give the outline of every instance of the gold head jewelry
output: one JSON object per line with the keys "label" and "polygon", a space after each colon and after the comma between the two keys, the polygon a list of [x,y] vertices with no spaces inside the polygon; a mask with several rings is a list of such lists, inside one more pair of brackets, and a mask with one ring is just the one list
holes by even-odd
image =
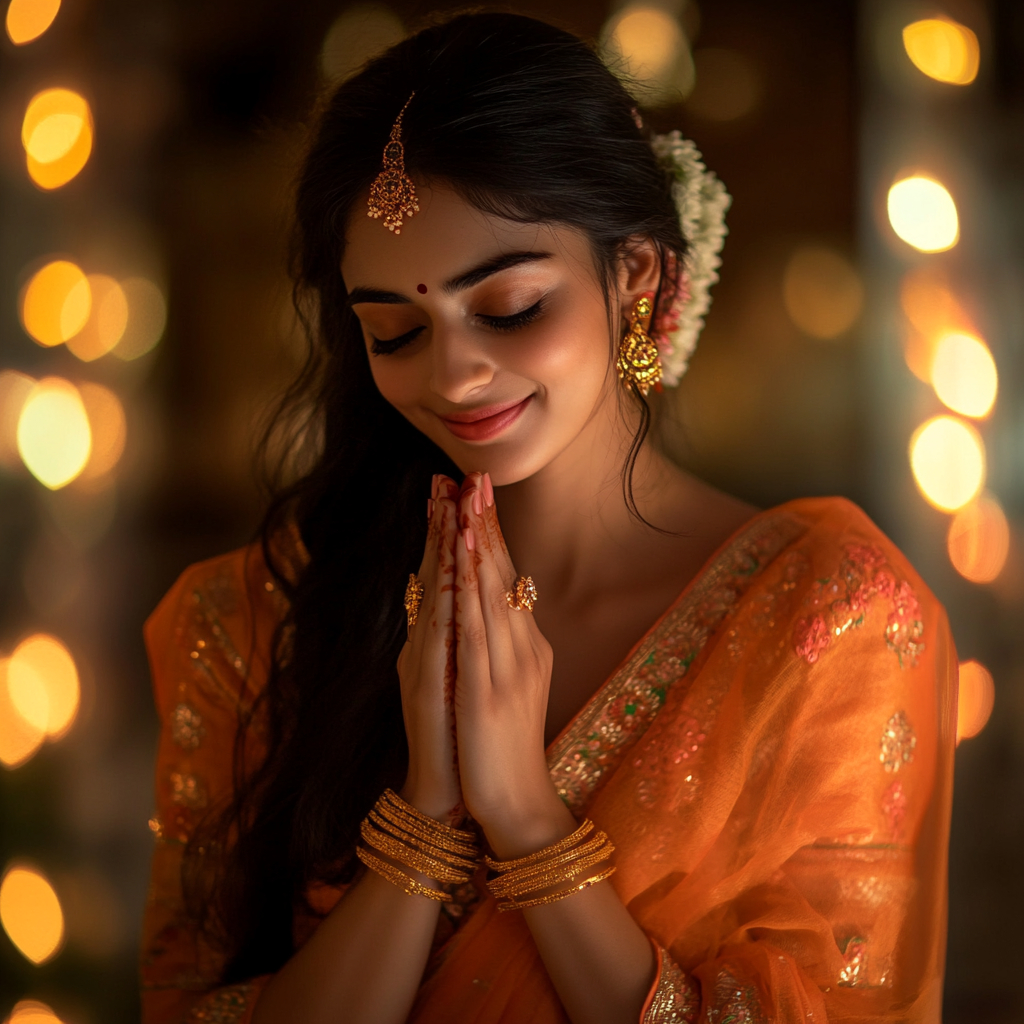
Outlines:
{"label": "gold head jewelry", "polygon": [[410,574],[404,597],[404,605],[407,617],[407,628],[410,633],[417,620],[424,593],[424,585],[416,574]]}
{"label": "gold head jewelry", "polygon": [[513,589],[506,592],[506,599],[509,606],[516,611],[524,609],[532,612],[535,604],[538,599],[538,593],[532,577],[519,576],[515,582]]}
{"label": "gold head jewelry", "polygon": [[404,114],[414,96],[413,91],[401,110],[391,130],[390,137],[383,154],[383,168],[371,185],[368,203],[368,216],[375,219],[383,217],[385,226],[396,235],[400,234],[403,216],[410,217],[419,210],[414,183],[405,172],[404,157],[404,147],[401,140],[401,131]]}
{"label": "gold head jewelry", "polygon": [[628,390],[634,384],[641,395],[646,396],[651,387],[656,385],[662,380],[662,365],[657,347],[643,325],[653,314],[653,305],[649,296],[641,296],[636,301],[632,310],[630,327],[621,342],[617,363],[618,375]]}

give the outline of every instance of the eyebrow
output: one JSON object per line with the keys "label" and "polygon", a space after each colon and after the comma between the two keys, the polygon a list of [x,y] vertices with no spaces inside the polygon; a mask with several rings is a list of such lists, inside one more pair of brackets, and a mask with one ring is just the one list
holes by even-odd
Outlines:
{"label": "eyebrow", "polygon": [[[552,258],[552,253],[533,251],[520,251],[497,255],[450,279],[442,284],[442,291],[447,294],[452,294],[473,286],[495,274],[518,265],[546,260]],[[371,288],[354,288],[349,295],[349,304],[354,305],[360,303],[399,304],[411,303],[411,299],[399,293]]]}

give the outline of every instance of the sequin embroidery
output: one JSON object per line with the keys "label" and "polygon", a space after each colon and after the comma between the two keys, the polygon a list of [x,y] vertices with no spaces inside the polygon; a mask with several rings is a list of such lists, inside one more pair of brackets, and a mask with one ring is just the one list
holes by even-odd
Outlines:
{"label": "sequin embroidery", "polygon": [[897,842],[902,836],[903,826],[907,811],[908,802],[902,782],[895,779],[885,791],[882,801],[882,811],[888,825],[891,838]]}
{"label": "sequin embroidery", "polygon": [[175,743],[184,750],[191,751],[199,747],[205,734],[205,729],[202,718],[196,710],[187,703],[180,703],[174,709],[171,716],[171,727],[172,737]]}
{"label": "sequin embroidery", "polygon": [[710,1004],[707,1011],[707,1021],[711,1024],[767,1024],[765,1015],[753,986],[741,983],[731,971],[723,968],[717,975]]}
{"label": "sequin embroidery", "polygon": [[655,989],[640,1024],[695,1024],[700,1008],[700,994],[698,984],[672,960],[665,950],[659,948],[660,968]]}
{"label": "sequin embroidery", "polygon": [[814,664],[834,641],[850,629],[863,626],[872,602],[879,597],[889,602],[885,634],[886,645],[897,655],[901,668],[915,665],[924,648],[920,606],[912,586],[906,580],[898,580],[881,549],[873,545],[847,544],[837,576],[819,580],[808,602],[814,613],[801,618],[794,626],[793,645],[796,654],[810,664]]}
{"label": "sequin embroidery", "polygon": [[252,988],[251,984],[240,984],[219,989],[211,993],[198,1003],[190,1012],[187,1019],[190,1024],[236,1024],[246,1012]]}
{"label": "sequin embroidery", "polygon": [[173,802],[189,809],[203,809],[207,803],[207,797],[206,788],[201,778],[197,775],[179,772],[170,772],[171,793]]}
{"label": "sequin embroidery", "polygon": [[[713,633],[734,608],[751,583],[777,555],[807,530],[805,524],[793,515],[781,514],[757,519],[721,555],[641,643],[624,665],[601,687],[552,746],[548,759],[551,777],[562,799],[574,810],[582,809],[606,776],[619,763],[627,748],[643,735],[663,705],[670,690],[679,684]],[[699,727],[692,737],[683,737],[689,744],[691,756],[704,738]]]}
{"label": "sequin embroidery", "polygon": [[886,772],[898,773],[902,765],[912,762],[917,741],[915,734],[903,711],[897,711],[887,722],[881,738],[879,759]]}

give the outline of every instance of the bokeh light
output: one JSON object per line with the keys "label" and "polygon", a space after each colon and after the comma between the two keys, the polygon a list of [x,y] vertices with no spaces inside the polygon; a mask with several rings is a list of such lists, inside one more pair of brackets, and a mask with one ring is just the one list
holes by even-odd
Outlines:
{"label": "bokeh light", "polygon": [[12,370],[0,371],[0,467],[12,469],[23,465],[17,448],[17,424],[23,407],[36,382],[28,375]]}
{"label": "bokeh light", "polygon": [[61,0],[10,0],[5,21],[5,25],[8,36],[15,45],[23,45],[39,37],[48,29],[55,19],[60,7]]}
{"label": "bokeh light", "polygon": [[60,949],[64,934],[64,921],[60,902],[51,884],[39,871],[26,865],[13,865],[8,868],[0,885],[0,922],[13,944],[32,963],[41,964],[52,958]]}
{"label": "bokeh light", "polygon": [[661,7],[635,2],[612,16],[602,29],[602,48],[612,58],[613,68],[619,61],[632,82],[641,86],[637,98],[645,107],[675,101],[689,95],[695,85],[695,69],[687,40],[678,21],[671,12]]}
{"label": "bokeh light", "polygon": [[18,450],[27,468],[43,484],[53,490],[63,487],[80,474],[85,467],[91,451],[91,432],[87,413],[78,390],[70,382],[51,376],[38,382],[27,397],[20,413],[17,430]]}
{"label": "bokeh light", "polygon": [[860,278],[853,266],[839,252],[820,246],[806,246],[796,250],[790,258],[784,271],[783,292],[786,309],[794,323],[803,331],[813,337],[821,339],[832,339],[844,333],[856,322],[863,304],[864,292]]}
{"label": "bokeh light", "polygon": [[951,409],[964,415],[979,418],[987,416],[995,403],[998,386],[998,375],[994,360],[986,344],[974,336],[963,333],[951,333],[942,337],[936,345],[931,368],[931,381],[940,400]]}
{"label": "bokeh light", "polygon": [[54,88],[38,93],[29,103],[23,120],[21,136],[26,155],[27,170],[33,182],[43,189],[50,190],[60,187],[74,178],[86,164],[92,151],[93,137],[93,125],[91,112],[86,99],[69,89]]}
{"label": "bokeh light", "polygon": [[967,85],[974,81],[979,70],[980,52],[977,36],[971,29],[947,17],[939,17],[916,21],[904,27],[902,34],[905,50],[912,63],[927,76],[944,83],[959,85]]}
{"label": "bokeh light", "polygon": [[90,315],[80,331],[67,341],[67,348],[82,361],[90,362],[111,351],[121,341],[126,329],[129,315],[127,298],[120,284],[108,275],[93,274],[87,276],[91,297]]}
{"label": "bokeh light", "polygon": [[339,81],[347,77],[369,60],[402,39],[405,33],[401,19],[386,6],[379,4],[358,4],[349,8],[334,21],[325,36],[321,52],[321,67],[324,74],[330,80]]}
{"label": "bokeh light", "polygon": [[123,335],[112,351],[113,355],[125,360],[133,360],[151,351],[161,339],[166,325],[167,307],[163,293],[153,282],[143,277],[130,277],[120,283],[127,303],[128,315]]}
{"label": "bokeh light", "polygon": [[40,345],[52,347],[66,342],[84,328],[89,319],[92,307],[92,294],[88,278],[76,264],[66,260],[53,260],[33,275],[23,292],[20,305],[21,321],[27,333]]}
{"label": "bokeh light", "polygon": [[738,51],[716,48],[704,48],[693,53],[695,81],[693,89],[686,101],[686,110],[709,120],[723,122],[739,119],[754,110],[760,101],[762,90],[760,77],[748,59]]}
{"label": "bokeh light", "polygon": [[127,433],[126,418],[124,408],[118,396],[108,388],[94,383],[81,383],[79,390],[89,421],[92,438],[91,455],[82,475],[83,479],[92,479],[108,473],[118,462],[124,450]]}
{"label": "bokeh light", "polygon": [[47,1004],[34,1000],[20,1000],[13,1008],[4,1024],[64,1024],[61,1020]]}
{"label": "bokeh light", "polygon": [[954,417],[942,415],[930,419],[915,431],[910,444],[910,459],[914,477],[924,497],[934,506],[944,511],[956,511],[971,502],[982,488],[985,478],[985,454],[983,442],[975,429],[965,422]]}
{"label": "bokeh light", "polygon": [[9,770],[18,767],[28,761],[39,749],[45,738],[45,729],[36,726],[25,720],[12,701],[8,686],[8,671],[9,659],[0,659],[0,763]]}
{"label": "bokeh light", "polygon": [[972,334],[974,329],[970,319],[953,292],[945,275],[938,267],[917,267],[902,278],[900,289],[900,304],[910,325],[904,340],[904,354],[907,365],[916,376],[924,382],[931,383],[932,367],[937,344],[945,334],[960,331]]}
{"label": "bokeh light", "polygon": [[888,218],[894,231],[903,241],[922,252],[940,252],[952,248],[959,240],[959,221],[955,203],[947,189],[937,181],[920,175],[914,175],[898,181],[889,189],[887,201]]}
{"label": "bokeh light", "polygon": [[975,660],[970,660],[959,664],[959,678],[957,742],[978,735],[988,722],[994,705],[994,683],[992,675],[985,667]]}
{"label": "bokeh light", "polygon": [[16,710],[31,726],[41,729],[52,739],[60,738],[71,727],[77,714],[80,702],[79,676],[74,660],[64,645],[54,637],[44,634],[35,634],[20,643],[12,653],[7,666],[7,683],[10,696]]}
{"label": "bokeh light", "polygon": [[947,536],[947,549],[952,565],[964,578],[976,583],[989,583],[997,578],[1006,564],[1010,546],[1010,527],[1002,507],[992,494],[985,494],[959,511],[951,522]]}

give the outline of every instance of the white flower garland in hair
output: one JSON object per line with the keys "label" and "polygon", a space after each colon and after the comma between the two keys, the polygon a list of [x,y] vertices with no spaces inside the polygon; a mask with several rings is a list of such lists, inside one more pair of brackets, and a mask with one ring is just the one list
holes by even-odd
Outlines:
{"label": "white flower garland in hair", "polygon": [[732,200],[721,181],[707,169],[695,144],[676,131],[652,137],[651,144],[655,154],[673,176],[672,194],[679,214],[681,232],[689,247],[679,292],[669,311],[661,317],[653,336],[661,355],[664,386],[676,386],[686,370],[711,303],[710,287],[719,280],[720,253],[727,233],[725,214]]}

